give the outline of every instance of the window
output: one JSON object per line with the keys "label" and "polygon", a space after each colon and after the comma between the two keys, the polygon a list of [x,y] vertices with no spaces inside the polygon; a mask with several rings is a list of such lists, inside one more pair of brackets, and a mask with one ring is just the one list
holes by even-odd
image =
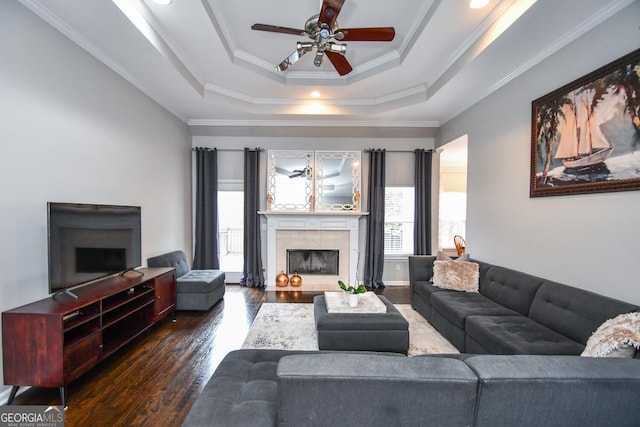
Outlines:
{"label": "window", "polygon": [[226,272],[242,272],[243,268],[243,236],[244,230],[243,221],[244,191],[218,191],[218,213],[219,227],[220,249],[220,269]]}
{"label": "window", "polygon": [[385,190],[385,219],[384,242],[384,251],[385,255],[409,255],[413,253],[414,208],[414,202],[415,196],[413,187],[387,187]]}

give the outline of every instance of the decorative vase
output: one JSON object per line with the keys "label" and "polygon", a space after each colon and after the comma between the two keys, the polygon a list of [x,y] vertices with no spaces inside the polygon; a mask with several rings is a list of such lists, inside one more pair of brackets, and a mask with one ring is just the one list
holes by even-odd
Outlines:
{"label": "decorative vase", "polygon": [[359,302],[359,294],[355,294],[352,293],[348,294],[348,305],[351,307],[357,307]]}
{"label": "decorative vase", "polygon": [[283,272],[285,271],[281,271],[281,273],[276,276],[276,286],[281,287],[285,287],[288,285],[289,281],[289,277]]}
{"label": "decorative vase", "polygon": [[301,275],[300,277],[296,271],[291,277],[289,280],[290,284],[294,287],[298,287],[301,286],[302,282],[302,280]]}

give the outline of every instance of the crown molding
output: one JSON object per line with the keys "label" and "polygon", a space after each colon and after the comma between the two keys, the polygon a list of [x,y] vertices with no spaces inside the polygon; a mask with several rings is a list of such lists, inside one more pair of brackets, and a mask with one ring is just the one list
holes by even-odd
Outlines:
{"label": "crown molding", "polygon": [[356,120],[335,121],[311,120],[230,120],[208,119],[191,119],[187,122],[189,126],[237,127],[320,127],[328,125],[334,127],[361,127],[376,128],[381,127],[404,128],[440,128],[440,123],[436,121],[378,121]]}
{"label": "crown molding", "polygon": [[591,16],[586,20],[566,33],[560,38],[549,44],[535,55],[482,92],[474,97],[467,99],[465,103],[461,108],[454,110],[447,116],[443,118],[442,123],[445,123],[457,116],[470,107],[474,105],[515,79],[574,41],[634,2],[635,0],[614,0],[607,7],[602,9],[596,14]]}
{"label": "crown molding", "polygon": [[[232,104],[245,110],[253,110],[278,114],[295,114],[290,107],[303,107],[307,105],[316,105],[333,112],[324,114],[337,115],[350,113],[381,112],[400,107],[417,104],[424,101],[427,96],[427,90],[424,84],[375,98],[364,98],[311,100],[292,98],[257,98],[210,83],[204,83],[205,98],[216,96],[218,100],[222,97]],[[299,112],[297,114],[308,114]]]}

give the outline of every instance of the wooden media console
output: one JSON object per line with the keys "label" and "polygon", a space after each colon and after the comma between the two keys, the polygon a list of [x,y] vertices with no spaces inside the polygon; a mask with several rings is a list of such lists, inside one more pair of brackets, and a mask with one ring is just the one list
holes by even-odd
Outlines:
{"label": "wooden media console", "polygon": [[60,389],[62,405],[66,408],[66,386],[101,361],[138,336],[157,322],[173,312],[176,302],[176,274],[174,268],[142,268],[125,274],[112,276],[72,290],[78,299],[66,294],[60,294],[7,311],[2,313],[2,338],[4,383],[13,386],[7,404],[11,404],[20,386],[55,387]]}

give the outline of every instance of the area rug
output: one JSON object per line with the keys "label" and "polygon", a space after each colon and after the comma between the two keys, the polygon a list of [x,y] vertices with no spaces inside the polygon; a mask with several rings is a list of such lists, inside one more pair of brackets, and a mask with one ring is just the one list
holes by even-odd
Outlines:
{"label": "area rug", "polygon": [[[303,350],[318,350],[317,338],[314,321],[313,304],[295,303],[264,303],[260,309],[241,348],[261,348],[276,349]],[[413,310],[409,304],[397,304],[395,306],[409,323],[409,332],[410,342],[408,355],[459,353],[457,349],[437,332],[420,314]]]}

